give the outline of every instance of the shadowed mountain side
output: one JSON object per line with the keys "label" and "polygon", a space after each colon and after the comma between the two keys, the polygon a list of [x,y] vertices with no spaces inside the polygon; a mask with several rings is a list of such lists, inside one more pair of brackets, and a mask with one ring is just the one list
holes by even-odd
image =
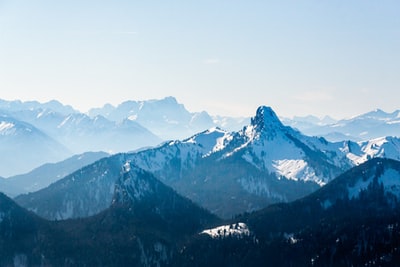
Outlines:
{"label": "shadowed mountain side", "polygon": [[262,210],[239,217],[229,222],[233,229],[241,222],[247,225],[249,233],[238,236],[230,235],[221,232],[213,237],[209,234],[205,234],[194,237],[182,252],[175,263],[180,266],[246,266],[262,266],[266,265],[279,266],[396,266],[400,259],[400,252],[398,248],[400,244],[400,214],[399,210],[400,198],[400,162],[387,159],[374,159],[359,166],[353,168],[314,193],[304,198],[291,203],[272,205]]}
{"label": "shadowed mountain side", "polygon": [[102,152],[89,152],[82,154],[73,156],[63,161],[55,163],[47,163],[27,173],[10,177],[4,180],[2,191],[12,197],[20,194],[37,191],[50,185],[50,184],[59,180],[71,173],[102,158],[109,156],[109,154]]}
{"label": "shadowed mountain side", "polygon": [[32,266],[39,265],[58,266],[163,266],[168,264],[174,256],[180,245],[190,236],[209,226],[214,225],[221,220],[195,205],[190,201],[178,195],[171,189],[164,185],[150,174],[140,169],[131,169],[122,172],[115,186],[115,193],[110,207],[97,215],[88,218],[53,222],[48,222],[21,208],[4,195],[0,194],[0,266],[17,264]]}

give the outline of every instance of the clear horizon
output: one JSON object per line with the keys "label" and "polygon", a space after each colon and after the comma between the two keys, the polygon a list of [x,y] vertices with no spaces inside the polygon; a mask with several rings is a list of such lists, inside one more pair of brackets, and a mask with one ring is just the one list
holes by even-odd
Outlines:
{"label": "clear horizon", "polygon": [[100,107],[107,103],[115,105],[127,100],[159,99],[172,95],[191,112],[206,110],[211,114],[234,116],[253,116],[257,107],[261,105],[271,106],[279,116],[287,117],[311,115],[321,117],[328,115],[337,119],[355,116],[378,108],[388,112],[399,109],[400,63],[400,3],[396,1],[354,1],[345,3],[312,1],[203,1],[199,3],[176,1],[172,3],[85,1],[56,2],[52,1],[19,1],[3,0],[0,4],[0,98],[8,100],[34,100],[45,102],[54,99],[84,112],[93,107]]}

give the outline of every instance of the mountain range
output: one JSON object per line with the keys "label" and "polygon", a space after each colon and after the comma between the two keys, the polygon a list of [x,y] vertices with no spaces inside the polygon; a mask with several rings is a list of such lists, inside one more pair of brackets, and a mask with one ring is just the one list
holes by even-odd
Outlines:
{"label": "mountain range", "polygon": [[188,200],[180,196],[157,180],[154,176],[142,170],[132,168],[121,173],[116,184],[111,206],[102,212],[90,218],[53,222],[46,221],[16,205],[13,201],[4,195],[0,193],[0,266],[163,266],[169,263],[176,252],[180,243],[208,226],[213,225],[220,221],[217,217],[198,207]]}
{"label": "mountain range", "polygon": [[[126,152],[157,145],[164,140],[180,140],[209,128],[218,127],[227,131],[238,131],[250,123],[250,118],[238,118],[219,116],[212,116],[205,112],[190,112],[172,96],[157,100],[133,101],[126,101],[116,106],[107,104],[100,108],[93,108],[85,114],[55,100],[45,103],[34,101],[23,102],[18,100],[14,101],[0,100],[0,139],[2,155],[7,155],[12,151],[18,153],[18,162],[15,157],[4,156],[4,164],[0,170],[0,175],[6,177],[27,172],[43,164],[62,160],[75,154],[80,154],[90,151],[104,151],[108,153]],[[332,142],[351,140],[355,142],[366,141],[387,136],[398,136],[399,128],[399,111],[388,113],[381,110],[375,110],[349,119],[335,120],[327,116],[321,119],[314,116],[287,118],[282,118],[283,124],[299,130],[305,134],[313,136],[321,136]],[[40,157],[33,157],[39,147],[44,148]],[[26,163],[21,166],[20,161]]]}
{"label": "mountain range", "polygon": [[[110,155],[103,152],[81,154],[57,163],[44,165],[26,174],[0,180],[0,191],[21,192],[31,192],[12,199],[0,193],[0,266],[257,266],[271,265],[276,266],[393,266],[399,261],[400,219],[400,140],[396,137],[387,136],[361,141],[348,140],[333,142],[321,137],[305,135],[297,129],[284,124],[270,107],[260,106],[248,124],[235,131],[227,131],[215,126],[184,139],[164,142],[156,146]],[[41,103],[29,102],[30,109],[21,111],[20,107],[26,104],[18,102],[8,105],[8,112],[2,112],[1,132],[14,138],[16,130],[41,136],[62,148],[61,139],[55,139],[45,132],[55,125],[74,135],[89,136],[90,129],[100,132],[120,123],[136,121],[141,109],[134,111],[130,101],[125,108],[133,112],[119,122],[113,121],[122,109],[109,106],[108,111],[111,115],[70,113],[72,109],[56,102],[46,103],[58,111],[44,110],[38,115]],[[328,117],[321,123],[310,117],[305,119],[324,127],[333,123]],[[388,114],[382,112],[366,118],[385,121]],[[41,118],[64,118],[65,124],[58,124]],[[164,103],[180,106],[175,100],[166,98]],[[179,118],[169,115],[163,118],[170,122]],[[92,125],[78,130],[81,125]],[[104,130],[97,125],[108,125]],[[141,103],[143,107],[151,104]],[[0,101],[0,107],[6,103]]]}
{"label": "mountain range", "polygon": [[88,114],[92,117],[100,115],[112,121],[121,121],[127,118],[137,122],[145,127],[158,136],[165,140],[169,140],[182,139],[201,131],[217,126],[229,130],[238,130],[247,122],[247,118],[235,118],[219,116],[211,116],[206,111],[198,112],[190,112],[173,97],[168,97],[158,100],[136,101],[126,101],[115,107],[109,104],[104,105],[102,108],[96,108],[89,110]]}
{"label": "mountain range", "polygon": [[400,140],[390,137],[358,143],[349,141],[331,143],[323,138],[306,136],[288,126],[284,126],[271,108],[262,106],[257,111],[250,124],[237,132],[227,132],[218,128],[208,130],[181,141],[170,141],[155,147],[132,153],[119,154],[100,160],[73,173],[45,188],[36,192],[20,196],[15,199],[19,204],[48,219],[64,219],[90,216],[108,208],[112,199],[117,177],[125,168],[138,167],[152,173],[161,181],[202,207],[223,218],[230,218],[244,212],[250,212],[278,202],[289,202],[307,195],[320,188],[345,171],[374,157],[384,157],[400,160]]}
{"label": "mountain range", "polygon": [[398,249],[400,233],[399,219],[400,181],[400,162],[386,159],[373,159],[344,173],[322,188],[306,197],[290,203],[275,204],[251,214],[246,214],[231,221],[227,224],[203,231],[202,235],[192,240],[190,244],[182,251],[177,266],[263,266],[267,265],[276,266],[396,266],[400,259],[400,253]]}
{"label": "mountain range", "polygon": [[[240,129],[244,123],[244,118],[233,118],[217,116],[213,118],[205,112],[191,113],[187,110],[172,97],[159,100],[137,101],[127,101],[115,107],[106,104],[103,108],[89,110],[88,114],[83,114],[69,106],[65,106],[59,102],[54,100],[46,103],[41,103],[34,101],[25,102],[0,100],[0,150],[6,164],[2,165],[0,169],[0,175],[7,177],[24,173],[43,164],[62,160],[75,154],[80,154],[90,151],[104,151],[108,153],[128,152],[145,147],[157,145],[166,139],[177,139],[182,138],[216,125],[230,129],[235,128]],[[42,148],[40,157],[34,155]],[[12,152],[19,157],[8,157]]]}
{"label": "mountain range", "polygon": [[255,212],[244,214],[230,220],[222,221],[174,192],[150,173],[131,165],[126,165],[118,175],[110,207],[96,215],[86,218],[53,222],[44,220],[18,206],[5,195],[0,194],[0,265],[45,266],[128,266],[262,266],[267,265],[284,266],[395,266],[400,259],[399,245],[400,235],[399,214],[400,180],[400,162],[387,159],[373,159],[349,170],[310,195],[290,203],[275,204]]}
{"label": "mountain range", "polygon": [[14,176],[0,180],[1,187],[1,191],[9,196],[13,197],[23,193],[34,192],[46,187],[73,172],[102,158],[109,156],[109,154],[102,152],[87,152],[82,154],[76,155],[56,163],[47,163],[27,173]]}
{"label": "mountain range", "polygon": [[292,119],[284,119],[284,123],[298,129],[308,135],[313,135],[322,136],[329,140],[334,141],[350,140],[355,141],[365,141],[378,138],[385,136],[394,136],[399,137],[400,127],[400,109],[390,113],[377,109],[372,111],[346,119],[336,120],[329,117],[326,117],[322,119],[312,116],[302,117],[296,117]]}
{"label": "mountain range", "polygon": [[0,112],[0,159],[1,165],[0,176],[9,176],[16,173],[23,173],[29,171],[33,168],[42,164],[61,160],[68,156],[70,153],[67,148],[31,124],[13,118]]}

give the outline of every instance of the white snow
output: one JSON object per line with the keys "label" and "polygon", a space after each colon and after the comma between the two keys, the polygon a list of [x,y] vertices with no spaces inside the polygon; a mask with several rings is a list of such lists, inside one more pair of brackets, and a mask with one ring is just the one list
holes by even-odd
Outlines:
{"label": "white snow", "polygon": [[[226,158],[243,151],[242,158],[261,170],[266,170],[271,173],[277,173],[278,180],[282,178],[297,181],[311,181],[323,186],[333,177],[316,176],[316,171],[308,163],[306,152],[295,142],[299,141],[313,151],[325,154],[330,163],[344,169],[349,168],[349,164],[354,166],[376,157],[385,157],[400,160],[400,139],[386,137],[364,142],[338,142],[334,143],[328,142],[321,138],[306,136],[290,128],[283,127],[276,125],[269,126],[261,132],[256,125],[250,125],[237,132],[229,133],[218,128],[213,128],[193,136],[183,141],[172,141],[157,148],[140,152],[130,157],[132,163],[148,171],[157,173],[163,179],[161,171],[166,167],[170,168],[169,164],[179,164],[180,168],[185,169],[192,168],[200,157],[208,157],[217,152],[223,152],[222,158]],[[248,185],[244,182],[246,188],[253,191],[253,187],[259,182]],[[268,190],[261,183],[259,192]]]}
{"label": "white snow", "polygon": [[132,121],[136,121],[138,116],[136,115],[132,115],[127,118]]}
{"label": "white snow", "polygon": [[236,223],[229,225],[225,225],[210,229],[206,229],[199,234],[206,234],[213,238],[220,238],[232,236],[249,236],[250,232],[248,227],[245,223],[239,222],[240,223]]}
{"label": "white snow", "polygon": [[216,143],[213,149],[210,153],[211,155],[211,152],[215,152],[223,150],[226,146],[227,144],[233,140],[233,135],[228,133],[223,136],[217,139],[216,142]]}
{"label": "white snow", "polygon": [[[153,149],[144,150],[134,154],[131,154],[129,160],[135,165],[145,170],[153,173],[160,171],[174,159],[179,160],[181,168],[183,169],[192,167],[199,158],[208,156],[212,153],[222,148],[220,143],[224,143],[225,137],[230,135],[226,132],[217,128],[212,128],[212,129],[205,131],[183,141],[171,141]],[[163,178],[163,174],[159,172],[160,178]]]}
{"label": "white snow", "polygon": [[209,154],[214,151],[215,151],[215,146],[220,145],[221,141],[219,140],[223,140],[227,132],[215,127],[208,130],[204,132],[198,134],[188,139],[183,141],[185,143],[190,143],[197,144],[201,147],[203,148],[203,154]]}
{"label": "white snow", "polygon": [[11,131],[14,127],[15,126],[14,124],[10,122],[3,121],[1,122],[0,123],[0,133],[1,135],[5,135],[11,133]]}
{"label": "white snow", "polygon": [[[276,172],[279,178],[284,177],[284,178],[296,181],[302,180],[303,181],[311,181],[315,182],[321,186],[325,185],[327,179],[324,177],[317,177],[314,170],[307,163],[304,159],[304,152],[283,134],[277,133],[273,140],[269,140],[256,136],[255,140],[251,139],[239,148],[241,149],[249,145],[250,150],[243,154],[243,159],[261,169],[265,169],[272,173]],[[315,146],[316,141],[312,140],[308,140],[309,145]],[[256,135],[253,133],[246,133],[251,137]],[[232,154],[236,152],[235,149]],[[329,148],[333,150],[335,148]]]}
{"label": "white snow", "polygon": [[308,166],[307,162],[301,159],[299,160],[283,159],[285,160],[273,160],[272,166],[276,169],[276,173],[290,180],[298,181],[300,177],[304,181],[313,181],[317,182],[317,183],[322,186],[326,184],[322,181],[316,178],[316,175],[313,169]]}
{"label": "white snow", "polygon": [[346,154],[346,157],[352,161],[354,165],[358,165],[365,162],[370,159],[378,157],[395,159],[396,160],[400,160],[400,139],[393,137],[383,137],[357,143],[358,146],[357,151],[353,151]]}
{"label": "white snow", "polygon": [[284,233],[284,236],[290,244],[293,244],[291,245],[298,243],[299,241],[300,240],[295,238],[293,233],[287,234],[288,233]]}
{"label": "white snow", "polygon": [[123,165],[124,173],[125,173],[129,172],[131,169],[130,162],[128,161]]}
{"label": "white snow", "polygon": [[390,121],[386,123],[388,124],[400,124],[400,120],[396,120],[394,121]]}

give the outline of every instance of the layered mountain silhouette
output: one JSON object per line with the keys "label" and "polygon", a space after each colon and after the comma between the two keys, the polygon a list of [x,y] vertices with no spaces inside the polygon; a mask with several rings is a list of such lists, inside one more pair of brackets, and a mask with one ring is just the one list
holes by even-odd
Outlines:
{"label": "layered mountain silhouette", "polygon": [[[56,101],[42,104],[36,102],[0,101],[0,139],[4,166],[14,167],[10,159],[19,164],[18,170],[32,168],[37,162],[26,157],[49,161],[72,154],[66,148],[95,150],[100,142],[106,150],[127,151],[142,147],[136,151],[111,155],[103,152],[82,154],[54,164],[46,164],[28,173],[6,179],[0,177],[0,190],[11,195],[29,191],[13,200],[0,193],[0,266],[295,266],[395,266],[400,260],[400,215],[399,211],[400,183],[400,138],[387,136],[360,141],[329,142],[325,138],[308,136],[282,123],[271,107],[262,106],[258,108],[254,117],[241,130],[230,132],[215,126],[219,123],[229,122],[229,118],[212,117],[205,112],[190,113],[172,97],[161,100],[141,101],[127,101],[116,107],[109,105],[85,115]],[[338,129],[335,136],[347,136],[352,127],[362,130],[355,139],[386,133],[398,124],[398,114],[377,110],[349,120],[335,122],[328,118],[322,122],[308,117],[302,125],[317,125],[326,129]],[[183,140],[166,141],[155,147],[144,148],[162,141],[153,132],[173,136],[178,131],[186,136],[192,131],[199,132]],[[15,149],[21,153],[14,157]],[[4,173],[13,173],[11,168]],[[147,137],[154,138],[152,144]]]}
{"label": "layered mountain silhouette", "polygon": [[[24,165],[17,163],[13,157],[5,158],[9,161],[1,167],[0,175],[7,177],[27,172],[45,163],[60,161],[75,154],[80,154],[91,151],[103,151],[110,153],[128,152],[157,145],[166,139],[180,139],[214,126],[222,126],[227,129],[240,129],[245,123],[245,118],[233,118],[217,116],[212,117],[205,111],[192,113],[186,110],[184,106],[176,101],[172,96],[159,100],[127,101],[115,107],[106,104],[103,108],[90,110],[89,115],[81,113],[70,106],[66,106],[55,100],[45,103],[40,103],[36,101],[10,101],[0,100],[0,112],[2,120],[0,128],[0,139],[1,145],[0,152],[5,155],[21,152],[21,160],[25,161]],[[24,134],[21,129],[19,137],[10,134],[10,124],[9,120],[13,120],[15,125],[21,125],[31,131]],[[50,147],[44,142],[51,143],[52,151],[41,149],[41,157],[36,157],[32,160],[28,160],[27,155],[32,155],[38,152],[40,147]],[[39,139],[33,135],[39,132],[43,136]],[[59,147],[64,147],[64,151],[60,154]],[[53,150],[59,153],[54,154]]]}
{"label": "layered mountain silhouette", "polygon": [[218,116],[210,116],[206,111],[198,112],[190,112],[173,97],[165,97],[167,98],[142,101],[126,101],[115,107],[109,104],[104,105],[104,107],[91,109],[88,114],[92,117],[100,115],[112,121],[121,121],[127,118],[137,122],[165,140],[181,139],[212,127],[218,126],[228,130],[236,130],[241,128],[246,122],[246,118],[234,118]]}
{"label": "layered mountain silhouette", "polygon": [[50,184],[59,180],[73,172],[102,158],[109,156],[109,154],[102,152],[89,152],[77,155],[76,155],[60,162],[52,163],[47,163],[27,173],[14,176],[2,180],[1,185],[1,190],[9,196],[13,197],[25,193],[37,191],[50,185]]}
{"label": "layered mountain silhouette", "polygon": [[242,215],[224,222],[180,196],[149,173],[132,165],[125,164],[116,181],[111,206],[93,217],[55,222],[46,221],[21,208],[5,195],[0,194],[0,265],[39,265],[58,266],[63,265],[154,266],[262,266],[270,264],[276,266],[334,266],[363,265],[394,266],[400,258],[399,246],[400,230],[399,220],[400,174],[400,162],[388,159],[377,158],[352,168],[309,196],[290,203],[275,204],[256,212]]}
{"label": "layered mountain silhouette", "polygon": [[1,164],[0,175],[6,177],[19,173],[27,172],[37,166],[50,162],[55,162],[63,159],[72,153],[67,148],[31,124],[18,120],[5,114],[0,112],[0,158]]}
{"label": "layered mountain silhouette", "polygon": [[350,140],[355,141],[366,141],[372,139],[380,138],[384,136],[394,136],[399,137],[400,127],[400,112],[399,110],[389,113],[379,109],[378,109],[350,118],[336,121],[332,119],[324,120],[318,120],[317,118],[309,117],[304,118],[296,117],[292,119],[285,119],[285,123],[294,127],[306,134],[322,136],[329,140],[334,141]]}
{"label": "layered mountain silhouette", "polygon": [[179,249],[179,244],[208,226],[218,223],[219,219],[205,210],[198,207],[189,200],[178,195],[171,189],[167,187],[150,174],[138,168],[131,167],[123,170],[117,179],[110,207],[95,216],[83,219],[52,222],[46,221],[21,208],[5,195],[0,194],[0,265],[47,266],[163,266],[168,264]]}
{"label": "layered mountain silhouette", "polygon": [[[204,232],[190,243],[181,254],[176,264],[182,266],[258,266],[270,265],[275,266],[395,266],[400,259],[400,253],[398,249],[400,233],[399,219],[400,175],[400,162],[387,159],[374,159],[348,171],[314,193],[304,198],[291,203],[283,204],[276,204],[254,213],[245,215],[229,222],[226,232],[221,231],[216,234],[210,230]],[[247,228],[239,234],[235,234],[234,229],[242,229]]]}
{"label": "layered mountain silhouette", "polygon": [[[238,214],[260,209],[272,203],[293,201],[318,189],[346,170],[371,158],[384,156],[398,159],[399,152],[397,142],[373,142],[368,145],[350,142],[331,143],[322,138],[304,136],[296,130],[282,124],[270,107],[260,107],[249,125],[238,132],[228,132],[215,128],[202,132],[182,141],[169,141],[155,148],[146,149],[135,153],[119,154],[87,166],[46,188],[31,194],[19,196],[16,202],[48,219],[63,219],[90,216],[108,208],[112,199],[116,181],[121,171],[128,166],[136,166],[152,173],[159,179],[182,195],[190,199],[199,205],[224,218],[229,218]],[[379,153],[386,150],[385,154]]]}

